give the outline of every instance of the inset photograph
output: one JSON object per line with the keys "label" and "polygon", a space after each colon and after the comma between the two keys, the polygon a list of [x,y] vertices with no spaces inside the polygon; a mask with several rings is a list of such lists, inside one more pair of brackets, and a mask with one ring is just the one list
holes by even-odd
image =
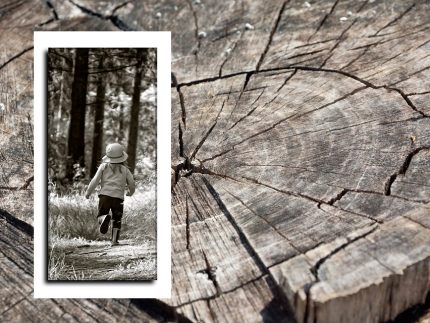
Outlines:
{"label": "inset photograph", "polygon": [[157,48],[49,48],[47,52],[47,188],[47,269],[46,276],[48,281],[122,281],[126,280],[145,281],[157,279],[157,214],[156,210],[157,158]]}

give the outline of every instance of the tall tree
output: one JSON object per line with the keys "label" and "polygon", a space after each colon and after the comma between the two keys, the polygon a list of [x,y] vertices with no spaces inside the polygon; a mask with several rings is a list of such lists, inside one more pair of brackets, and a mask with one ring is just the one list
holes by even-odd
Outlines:
{"label": "tall tree", "polygon": [[[97,170],[97,165],[102,155],[103,139],[104,110],[105,100],[106,82],[105,80],[106,76],[103,72],[98,74],[97,83],[95,110],[94,123],[93,142],[92,157],[91,161],[90,176],[93,177]],[[99,59],[98,68],[102,71],[104,64],[104,53],[102,53]]]}
{"label": "tall tree", "polygon": [[69,179],[73,179],[74,173],[73,165],[78,164],[83,167],[85,163],[84,162],[85,143],[84,139],[85,131],[85,115],[86,99],[88,79],[88,64],[89,48],[79,48],[76,50],[75,61],[74,78],[73,78],[71,98],[71,109],[68,142],[68,159],[67,176]]}
{"label": "tall tree", "polygon": [[137,62],[135,71],[134,88],[133,87],[132,103],[130,115],[130,120],[128,142],[128,148],[127,152],[129,156],[128,161],[129,167],[133,173],[136,165],[136,154],[138,133],[139,123],[139,114],[142,77],[145,65],[145,62],[147,54],[147,49],[138,48],[136,52]]}
{"label": "tall tree", "polygon": [[[58,71],[61,76],[58,80],[60,84],[59,95],[59,100],[58,107],[53,107],[58,109],[57,113],[55,135],[55,139],[59,140],[60,137],[64,136],[64,131],[61,131],[65,125],[63,119],[67,118],[67,114],[70,106],[71,94],[72,74],[71,72],[73,68],[73,60],[69,58],[69,53],[63,50],[61,53],[62,57],[57,54],[59,60],[61,64],[61,70]],[[62,156],[66,156],[66,151],[64,151]],[[53,49],[59,51],[62,49]]]}
{"label": "tall tree", "polygon": [[119,106],[119,137],[122,138],[124,130],[124,122],[123,117],[124,119],[124,112],[123,114],[124,109],[124,105],[121,103]]}

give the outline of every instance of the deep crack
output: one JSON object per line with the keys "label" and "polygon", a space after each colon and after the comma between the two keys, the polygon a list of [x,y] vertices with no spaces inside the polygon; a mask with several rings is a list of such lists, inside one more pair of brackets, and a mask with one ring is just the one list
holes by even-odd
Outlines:
{"label": "deep crack", "polygon": [[[59,17],[54,6],[51,2],[50,0],[45,0],[46,5],[49,7],[54,17],[53,19],[55,20],[59,20]],[[46,25],[46,22],[45,23]]]}
{"label": "deep crack", "polygon": [[344,30],[342,32],[334,46],[330,48],[328,55],[321,65],[319,66],[322,67],[323,67],[331,57],[333,52],[339,45],[344,39],[344,36],[355,23],[357,20],[358,19],[354,19],[352,23]]}
{"label": "deep crack", "polygon": [[410,11],[414,8],[416,4],[415,3],[406,9],[406,10],[393,20],[388,23],[378,30],[374,35],[374,36],[379,34],[378,33],[385,29],[394,24],[403,17]]}
{"label": "deep crack", "polygon": [[189,213],[188,196],[186,196],[186,249],[188,250],[190,247],[190,226]]}
{"label": "deep crack", "polygon": [[339,246],[333,250],[326,256],[322,258],[320,258],[310,270],[314,276],[315,276],[316,280],[314,284],[320,281],[319,276],[319,270],[323,264],[336,254],[358,240],[364,238],[377,230],[379,226],[375,225],[372,229],[352,239],[347,238],[346,236],[347,241]]}
{"label": "deep crack", "polygon": [[205,269],[197,271],[199,272],[197,273],[202,273],[207,275],[208,279],[211,281],[215,288],[216,292],[215,298],[216,297],[222,294],[222,292],[218,282],[216,278],[216,273],[217,267],[215,266],[211,266],[211,264],[210,264],[206,254],[204,251],[202,251],[206,267]]}
{"label": "deep crack", "polygon": [[343,190],[339,192],[336,196],[329,200],[327,203],[328,204],[333,206],[335,202],[339,201],[348,191],[347,189],[343,189]]}
{"label": "deep crack", "polygon": [[72,0],[68,0],[70,3],[79,9],[84,13],[90,16],[109,21],[115,26],[119,29],[123,31],[132,31],[136,30],[134,29],[129,26],[117,16],[113,14],[114,10],[111,15],[104,15],[100,13],[94,11],[77,3]]}
{"label": "deep crack", "polygon": [[[258,105],[255,106],[255,107],[250,110],[247,114],[243,116],[232,125],[228,130],[229,131],[246,118],[250,116],[258,107]],[[265,88],[264,87],[262,91],[259,95],[253,102],[251,105],[251,107],[258,101],[263,94],[265,90]]]}
{"label": "deep crack", "polygon": [[398,92],[406,102],[411,108],[422,116],[427,118],[430,117],[416,107],[408,97],[401,89],[385,86],[384,87],[384,88]]}
{"label": "deep crack", "polygon": [[9,64],[16,59],[20,57],[29,51],[34,49],[34,46],[31,46],[24,49],[10,58],[2,64],[0,65],[0,69],[4,68],[5,67]]}
{"label": "deep crack", "polygon": [[273,39],[274,34],[275,34],[281,19],[286,6],[289,1],[285,1],[282,5],[278,13],[278,15],[274,25],[269,36],[269,38],[265,48],[264,48],[263,52],[260,57],[256,67],[256,71],[260,70],[260,68],[263,62],[271,44]]}
{"label": "deep crack", "polygon": [[130,3],[134,2],[132,1],[125,1],[125,2],[118,5],[112,9],[111,14],[112,15],[116,14],[115,13],[115,12],[124,7]]}
{"label": "deep crack", "polygon": [[294,69],[292,73],[286,78],[282,85],[278,88],[276,92],[278,93],[287,83],[287,82],[291,80],[297,72],[297,69]]}
{"label": "deep crack", "polygon": [[336,0],[332,6],[329,12],[323,18],[317,28],[315,32],[308,38],[307,43],[317,34],[324,24],[327,19],[333,12],[339,1],[340,0]]}
{"label": "deep crack", "polygon": [[219,295],[213,295],[205,297],[202,297],[185,302],[181,303],[182,304],[175,306],[178,308],[193,304],[197,302],[204,301],[214,300],[221,296],[222,295],[226,295],[234,292],[250,284],[252,284],[265,277],[267,276],[264,274],[262,274],[244,283],[230,289],[224,291]]}
{"label": "deep crack", "polygon": [[186,158],[185,157],[184,150],[183,135],[183,131],[181,125],[181,123],[178,123],[178,133],[179,149],[179,153],[180,157]]}
{"label": "deep crack", "polygon": [[[199,28],[198,19],[196,11],[195,11],[191,0],[187,0],[187,2],[189,6],[193,16],[193,18],[195,29],[195,36],[197,43],[197,48],[194,52],[194,54],[197,61],[198,58],[198,53],[201,47],[201,43],[200,32]],[[197,68],[197,63],[196,66]]]}
{"label": "deep crack", "polygon": [[407,170],[409,167],[413,157],[417,154],[422,150],[425,150],[430,149],[430,147],[426,146],[422,147],[419,147],[411,151],[406,157],[404,161],[397,172],[393,173],[388,179],[385,184],[385,195],[390,196],[391,194],[391,189],[393,184],[399,175],[405,175]]}
{"label": "deep crack", "polygon": [[[347,241],[339,246],[333,250],[327,255],[319,259],[315,264],[315,265],[310,268],[311,273],[314,275],[315,279],[314,281],[306,285],[304,288],[306,295],[306,304],[304,318],[304,322],[308,322],[309,314],[310,316],[311,305],[314,305],[310,295],[311,288],[316,284],[320,282],[319,274],[319,270],[324,263],[326,262],[337,253],[360,239],[364,238],[377,230],[379,226],[375,225],[372,229],[352,239],[347,238]],[[315,305],[313,308],[315,309]]]}
{"label": "deep crack", "polygon": [[190,156],[191,161],[194,158],[199,150],[202,146],[213,130],[217,124],[219,117],[224,107],[226,100],[224,100],[222,104],[221,108],[218,113],[214,122],[211,127],[210,127],[206,133],[202,138]]}
{"label": "deep crack", "polygon": [[246,250],[253,261],[263,275],[267,275],[268,285],[275,298],[280,299],[280,304],[287,312],[291,313],[291,306],[284,292],[278,284],[276,284],[276,281],[271,271],[267,268],[257,252],[252,246],[250,242],[237,223],[235,219],[229,211],[222,200],[219,195],[214,188],[209,182],[206,178],[203,178],[203,182],[223,213],[231,224],[236,232],[245,250]]}

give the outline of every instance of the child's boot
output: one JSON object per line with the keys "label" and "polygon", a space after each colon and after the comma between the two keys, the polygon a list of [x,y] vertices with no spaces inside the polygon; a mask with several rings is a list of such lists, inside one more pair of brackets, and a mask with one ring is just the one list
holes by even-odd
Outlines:
{"label": "child's boot", "polygon": [[112,220],[112,236],[111,245],[114,246],[120,244],[118,243],[120,232],[120,222],[118,225],[117,221]]}
{"label": "child's boot", "polygon": [[105,215],[98,216],[99,229],[102,234],[106,234],[108,230],[111,217],[111,215],[109,214]]}
{"label": "child's boot", "polygon": [[118,242],[120,231],[121,230],[117,228],[113,228],[112,231],[112,240],[111,245],[114,246],[119,244]]}

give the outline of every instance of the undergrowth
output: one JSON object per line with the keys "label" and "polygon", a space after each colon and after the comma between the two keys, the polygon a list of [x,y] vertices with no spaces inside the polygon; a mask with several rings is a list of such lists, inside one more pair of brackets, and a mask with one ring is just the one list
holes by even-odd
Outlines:
{"label": "undergrowth", "polygon": [[[50,193],[48,203],[48,229],[50,241],[56,237],[63,238],[83,238],[87,240],[105,240],[110,238],[109,233],[104,235],[100,234],[97,221],[97,217],[98,197],[94,194],[88,200],[81,194],[58,195],[54,193]],[[149,189],[138,188],[132,197],[125,197],[124,206],[124,212],[122,220],[121,237],[138,241],[149,237],[155,240],[156,232],[156,210],[155,191],[153,187]]]}

